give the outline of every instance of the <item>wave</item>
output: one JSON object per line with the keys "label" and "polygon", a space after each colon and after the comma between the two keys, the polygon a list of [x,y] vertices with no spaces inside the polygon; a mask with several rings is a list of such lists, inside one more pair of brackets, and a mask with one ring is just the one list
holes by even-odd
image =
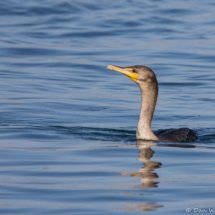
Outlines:
{"label": "wave", "polygon": [[51,126],[52,129],[56,130],[56,132],[61,134],[66,135],[72,136],[78,138],[89,140],[102,141],[107,141],[120,142],[118,141],[131,142],[136,141],[136,131],[129,130],[125,129],[113,129],[105,128],[85,127],[80,127],[82,126],[77,127],[73,127],[55,126]]}

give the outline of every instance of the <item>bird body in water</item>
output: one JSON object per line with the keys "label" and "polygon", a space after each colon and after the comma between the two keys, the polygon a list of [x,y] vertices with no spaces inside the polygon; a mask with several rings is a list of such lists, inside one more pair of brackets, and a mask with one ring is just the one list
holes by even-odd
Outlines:
{"label": "bird body in water", "polygon": [[195,131],[187,128],[174,129],[160,130],[154,133],[151,128],[151,123],[153,116],[157,100],[158,92],[158,84],[156,76],[154,72],[149,68],[145,66],[140,66],[120,67],[112,65],[108,65],[108,69],[114,70],[119,72],[127,76],[132,80],[136,82],[140,88],[141,92],[141,107],[139,119],[137,128],[136,137],[137,139],[154,140],[168,141],[179,142],[186,142],[195,141],[197,138]]}

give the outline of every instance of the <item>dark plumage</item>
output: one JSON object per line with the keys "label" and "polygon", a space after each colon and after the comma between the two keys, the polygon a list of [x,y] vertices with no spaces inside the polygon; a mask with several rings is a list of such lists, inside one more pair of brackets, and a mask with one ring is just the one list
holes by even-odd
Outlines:
{"label": "dark plumage", "polygon": [[161,129],[153,133],[157,136],[159,140],[162,140],[174,142],[189,142],[196,141],[197,139],[197,135],[195,131],[188,128],[182,128],[178,129]]}

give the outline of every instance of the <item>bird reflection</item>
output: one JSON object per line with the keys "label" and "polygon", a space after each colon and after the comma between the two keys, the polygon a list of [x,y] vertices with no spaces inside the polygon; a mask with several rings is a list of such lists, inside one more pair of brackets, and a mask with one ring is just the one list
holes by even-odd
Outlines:
{"label": "bird reflection", "polygon": [[163,165],[159,162],[149,160],[153,157],[154,152],[151,148],[151,147],[157,145],[152,141],[137,140],[136,146],[140,151],[138,160],[142,162],[144,166],[137,172],[125,173],[121,173],[121,175],[129,175],[133,177],[141,177],[141,181],[142,183],[141,187],[147,188],[152,187],[157,187],[158,181],[155,179],[159,178],[158,174],[155,172],[153,171]]}
{"label": "bird reflection", "polygon": [[[137,172],[127,173],[120,173],[123,175],[129,175],[133,177],[141,177],[141,181],[142,183],[139,188],[148,188],[157,187],[158,183],[157,179],[159,178],[158,174],[154,171],[162,165],[160,162],[152,161],[150,160],[155,152],[151,149],[152,146],[156,146],[156,144],[152,141],[150,141],[138,140],[136,144],[136,145],[140,152],[139,151],[139,156],[138,160],[143,163],[144,166]],[[163,205],[160,205],[155,202],[141,202],[140,204],[136,205],[126,205],[126,211],[130,212],[135,211],[153,211],[158,209],[159,208],[163,207]]]}
{"label": "bird reflection", "polygon": [[151,148],[151,147],[157,145],[150,141],[138,140],[136,146],[137,144],[137,147],[140,151],[138,160],[144,163],[144,167],[139,170],[139,174],[141,178],[142,177],[141,181],[142,183],[142,187],[157,187],[158,182],[155,180],[160,177],[158,175],[154,170],[158,168],[162,165],[160,162],[153,161],[149,160],[153,157],[154,152]]}
{"label": "bird reflection", "polygon": [[137,205],[126,205],[126,212],[130,212],[143,211],[154,211],[159,208],[164,207],[161,205],[159,205],[152,202],[145,202],[143,203],[144,202],[140,203]]}

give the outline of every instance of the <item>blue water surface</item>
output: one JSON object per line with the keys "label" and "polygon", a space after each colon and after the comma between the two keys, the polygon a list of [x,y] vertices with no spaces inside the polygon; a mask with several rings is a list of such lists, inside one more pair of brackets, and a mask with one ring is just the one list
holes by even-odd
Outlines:
{"label": "blue water surface", "polygon": [[[0,2],[0,105],[0,214],[81,214],[134,214],[139,213],[180,214],[213,210],[215,206],[215,171],[214,167],[215,159],[215,85],[215,31],[214,0],[169,1],[137,0],[102,1],[90,0],[35,0],[23,1],[9,0]],[[109,63],[120,66],[143,65],[150,67],[156,73],[159,84],[159,96],[152,124],[153,130],[184,127],[192,128],[198,133],[199,139],[193,143],[176,144],[154,143],[150,141],[136,141],[135,135],[140,106],[140,89],[135,83],[121,74],[106,68]]]}

